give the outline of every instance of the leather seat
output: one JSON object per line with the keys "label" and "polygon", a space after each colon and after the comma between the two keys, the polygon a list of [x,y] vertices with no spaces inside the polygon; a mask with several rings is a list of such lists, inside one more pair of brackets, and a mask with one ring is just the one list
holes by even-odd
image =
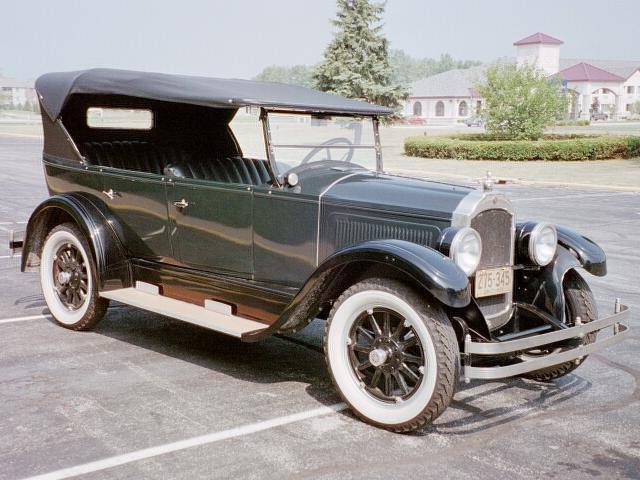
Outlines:
{"label": "leather seat", "polygon": [[186,155],[184,151],[171,145],[157,145],[149,142],[135,141],[113,141],[111,142],[85,142],[83,147],[85,159],[89,164],[124,169],[147,172],[162,175],[165,167],[169,164],[186,160]]}
{"label": "leather seat", "polygon": [[228,183],[235,183],[251,185],[260,185],[266,183],[271,179],[265,161],[237,156],[219,158],[210,154],[210,149],[205,148],[191,151],[168,144],[157,144],[139,141],[112,141],[110,142],[85,142],[83,146],[83,153],[87,162],[92,165],[147,172],[162,175],[169,171],[175,176]]}
{"label": "leather seat", "polygon": [[236,156],[232,157],[217,158],[215,157],[203,158],[197,160],[193,158],[186,162],[180,162],[175,165],[176,171],[181,173],[184,177],[205,180],[228,183],[235,183],[253,185],[260,185],[266,183],[270,180],[270,175],[264,161],[257,159],[252,159]]}

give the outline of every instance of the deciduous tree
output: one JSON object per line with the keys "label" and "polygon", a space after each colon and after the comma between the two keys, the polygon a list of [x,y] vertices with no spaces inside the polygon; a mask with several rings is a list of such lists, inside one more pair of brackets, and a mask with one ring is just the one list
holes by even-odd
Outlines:
{"label": "deciduous tree", "polygon": [[498,63],[491,66],[486,70],[484,80],[476,85],[476,89],[484,99],[483,114],[485,118],[487,131],[491,133],[514,139],[539,139],[542,135],[545,127],[567,112],[569,99],[562,90],[558,80],[547,77],[543,71],[528,65],[518,66],[512,63]]}

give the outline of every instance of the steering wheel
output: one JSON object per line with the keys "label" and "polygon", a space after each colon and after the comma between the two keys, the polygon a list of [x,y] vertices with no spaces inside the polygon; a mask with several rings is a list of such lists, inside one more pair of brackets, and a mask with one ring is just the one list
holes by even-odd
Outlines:
{"label": "steering wheel", "polygon": [[[348,139],[344,137],[337,137],[332,139],[331,139],[324,142],[320,145],[312,149],[304,158],[301,163],[301,165],[308,163],[311,159],[321,151],[326,149],[327,153],[327,160],[332,160],[330,151],[332,146],[342,144],[349,146],[353,146],[353,143]],[[335,161],[339,161],[349,163],[353,157],[355,148],[349,148],[345,154],[341,158]]]}

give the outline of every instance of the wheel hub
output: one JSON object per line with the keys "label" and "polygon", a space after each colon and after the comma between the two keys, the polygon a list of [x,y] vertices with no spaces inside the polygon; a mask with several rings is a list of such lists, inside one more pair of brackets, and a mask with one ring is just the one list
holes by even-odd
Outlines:
{"label": "wheel hub", "polygon": [[389,351],[385,349],[381,348],[377,348],[372,350],[369,354],[369,361],[374,367],[378,367],[384,364],[387,360],[389,356]]}
{"label": "wheel hub", "polygon": [[353,325],[347,343],[351,352],[350,358],[352,367],[361,384],[373,397],[390,402],[397,402],[406,399],[416,391],[424,375],[425,362],[420,341],[412,327],[397,313],[384,309],[375,310],[369,309],[360,315]]}
{"label": "wheel hub", "polygon": [[73,275],[70,272],[66,271],[62,271],[58,273],[58,282],[62,285],[67,284]]}

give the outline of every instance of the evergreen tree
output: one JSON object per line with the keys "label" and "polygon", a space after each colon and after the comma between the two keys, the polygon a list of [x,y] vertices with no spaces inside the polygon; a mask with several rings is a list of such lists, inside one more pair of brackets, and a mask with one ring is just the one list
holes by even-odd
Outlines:
{"label": "evergreen tree", "polygon": [[337,18],[333,22],[336,28],[335,35],[325,51],[323,60],[314,73],[315,87],[322,91],[333,93],[350,98],[358,99],[394,108],[400,107],[402,100],[407,99],[408,93],[405,87],[392,81],[394,73],[390,64],[388,43],[382,32],[381,19],[384,9],[384,3],[379,3],[368,0],[337,0],[338,8]]}

